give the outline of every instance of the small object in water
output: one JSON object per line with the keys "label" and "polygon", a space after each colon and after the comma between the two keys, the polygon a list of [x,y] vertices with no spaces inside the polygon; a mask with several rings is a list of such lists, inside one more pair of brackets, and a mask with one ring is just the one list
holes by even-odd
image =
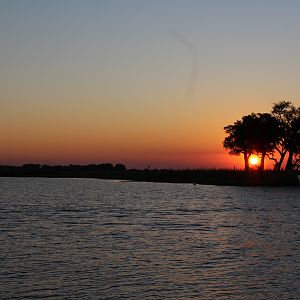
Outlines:
{"label": "small object in water", "polygon": [[193,181],[193,185],[196,185],[198,183],[194,182]]}

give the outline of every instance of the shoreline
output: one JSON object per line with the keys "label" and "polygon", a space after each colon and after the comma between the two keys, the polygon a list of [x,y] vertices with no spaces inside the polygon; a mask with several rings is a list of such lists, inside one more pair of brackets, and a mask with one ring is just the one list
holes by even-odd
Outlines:
{"label": "shoreline", "polygon": [[84,176],[86,177],[63,176],[4,176],[0,175],[0,178],[30,178],[34,179],[34,178],[57,179],[87,179],[104,180],[108,180],[124,182],[142,182],[155,183],[178,184],[188,184],[196,186],[197,185],[225,186],[248,187],[300,187],[300,183],[295,183],[295,181],[291,182],[286,182],[282,183],[278,182],[271,183],[265,182],[229,182],[231,183],[225,182],[203,181],[193,182],[182,180],[175,180],[177,181],[169,180],[160,180],[128,179],[116,178],[96,177],[92,177]]}
{"label": "shoreline", "polygon": [[0,166],[0,177],[23,177],[46,178],[84,178],[105,179],[124,180],[138,182],[184,183],[205,185],[228,186],[299,186],[299,172],[295,171],[289,172],[282,171],[276,172],[268,170],[262,173],[254,171],[247,173],[240,170],[218,169],[190,169],[184,170],[162,169],[145,170],[131,169],[126,169],[125,166],[116,168],[108,164],[100,165],[74,166],[52,166],[30,165],[25,165],[21,167],[9,166]]}

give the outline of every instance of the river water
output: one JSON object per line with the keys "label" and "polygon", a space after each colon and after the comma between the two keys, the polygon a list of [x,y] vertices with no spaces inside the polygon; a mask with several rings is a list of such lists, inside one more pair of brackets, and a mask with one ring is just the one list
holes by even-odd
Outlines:
{"label": "river water", "polygon": [[0,178],[0,299],[44,298],[55,299],[300,299],[300,189],[296,187],[282,188],[225,187],[184,184],[145,183],[88,179]]}

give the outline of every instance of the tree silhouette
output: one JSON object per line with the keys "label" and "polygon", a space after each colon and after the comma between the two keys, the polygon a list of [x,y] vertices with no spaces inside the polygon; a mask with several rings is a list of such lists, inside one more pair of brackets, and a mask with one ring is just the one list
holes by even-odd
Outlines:
{"label": "tree silhouette", "polygon": [[281,169],[286,156],[288,153],[288,157],[285,169],[290,170],[299,165],[299,161],[300,127],[300,107],[296,108],[290,101],[281,101],[277,103],[274,103],[272,110],[272,114],[278,121],[280,125],[280,137],[275,147],[276,153],[273,152],[270,156],[270,159],[274,160],[275,164],[274,169],[279,170]]}
{"label": "tree silhouette", "polygon": [[266,155],[270,155],[273,153],[280,136],[280,128],[278,120],[275,117],[268,113],[258,114],[253,113],[243,117],[241,121],[240,120],[236,121],[233,125],[229,125],[223,128],[228,135],[223,141],[223,145],[226,150],[229,150],[229,154],[234,155],[238,155],[243,154],[245,166],[245,171],[249,172],[249,157],[254,153],[261,157],[260,171],[264,171],[265,161]]}
{"label": "tree silhouette", "polygon": [[298,169],[300,168],[300,115],[300,108],[298,108],[298,114],[291,124],[291,140],[289,146],[289,156],[287,161],[286,170],[291,171],[293,168]]}
{"label": "tree silhouette", "polygon": [[264,171],[265,161],[265,157],[273,154],[276,146],[281,136],[281,130],[279,121],[275,117],[268,113],[257,113],[254,118],[254,127],[252,135],[253,146],[258,155],[261,155],[261,163],[259,167],[260,171]]}
{"label": "tree silhouette", "polygon": [[242,154],[244,159],[245,171],[248,172],[249,170],[249,158],[254,150],[251,142],[249,138],[250,132],[250,128],[249,124],[252,117],[250,115],[243,118],[242,122],[241,120],[236,121],[233,125],[229,125],[223,128],[228,135],[223,142],[224,149],[229,150],[229,155],[238,155]]}
{"label": "tree silhouette", "polygon": [[117,163],[114,167],[114,170],[119,171],[125,171],[126,170],[126,166],[125,165],[121,163]]}

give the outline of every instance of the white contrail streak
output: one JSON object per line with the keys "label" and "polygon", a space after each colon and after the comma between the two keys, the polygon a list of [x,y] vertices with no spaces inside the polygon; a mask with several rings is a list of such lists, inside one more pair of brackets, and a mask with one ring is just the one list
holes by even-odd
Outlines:
{"label": "white contrail streak", "polygon": [[171,36],[183,46],[188,50],[190,59],[190,68],[189,79],[187,84],[186,95],[187,98],[192,98],[195,92],[196,85],[198,77],[198,62],[199,64],[198,54],[197,50],[194,44],[192,43],[184,36],[175,30],[171,28],[169,30],[170,37]]}

